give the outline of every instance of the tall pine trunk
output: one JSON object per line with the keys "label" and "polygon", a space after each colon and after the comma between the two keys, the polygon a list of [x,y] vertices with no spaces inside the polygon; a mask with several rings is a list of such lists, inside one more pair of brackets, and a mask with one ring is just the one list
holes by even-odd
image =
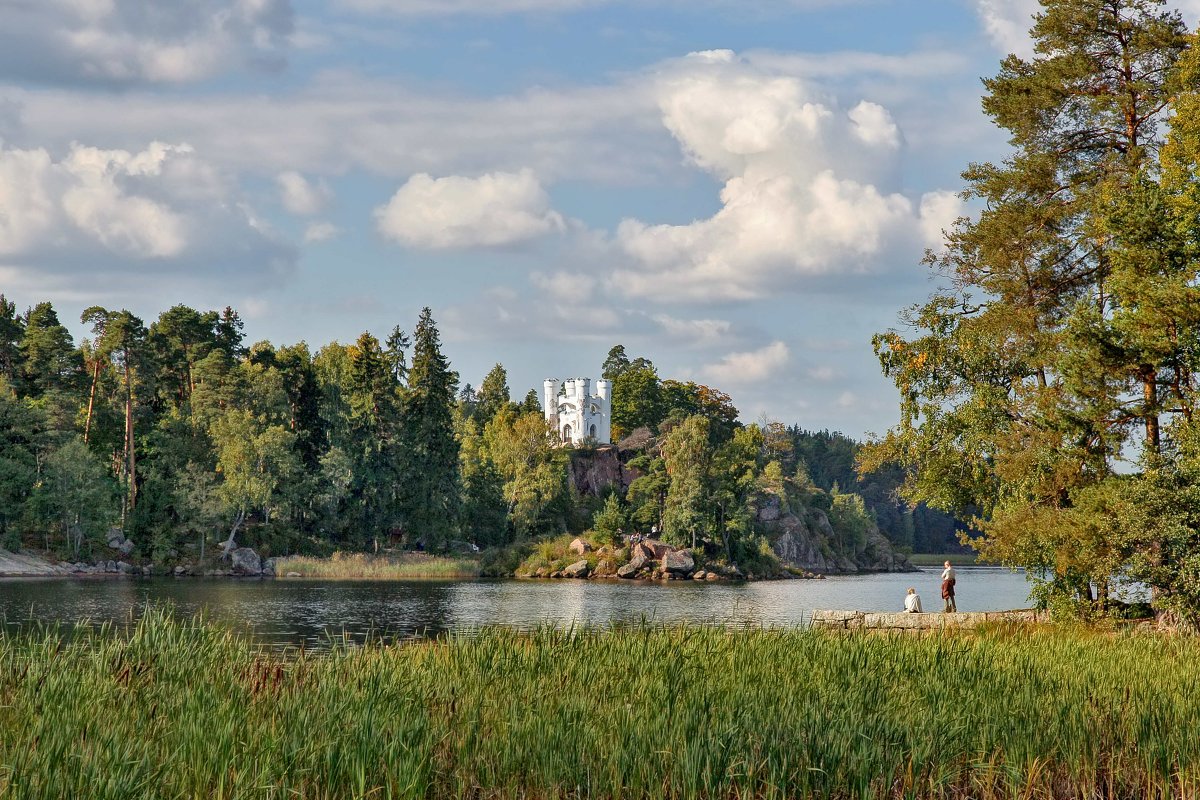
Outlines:
{"label": "tall pine trunk", "polygon": [[132,412],[133,406],[130,370],[127,364],[124,374],[125,402],[125,442],[129,483],[128,506],[131,511],[136,507],[137,494],[136,454],[135,450],[133,417]]}
{"label": "tall pine trunk", "polygon": [[89,442],[90,428],[93,414],[95,394],[100,370],[100,361],[97,357],[94,364],[88,403],[85,421],[85,429],[83,437],[85,445]]}

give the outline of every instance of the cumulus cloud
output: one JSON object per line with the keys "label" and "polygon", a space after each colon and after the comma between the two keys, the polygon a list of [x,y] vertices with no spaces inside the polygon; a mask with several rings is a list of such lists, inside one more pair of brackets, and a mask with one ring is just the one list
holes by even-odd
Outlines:
{"label": "cumulus cloud", "polygon": [[700,373],[703,377],[717,384],[740,385],[761,382],[786,365],[790,358],[789,348],[783,341],[775,341],[758,350],[730,353],[715,363],[709,364],[701,368]]}
{"label": "cumulus cloud", "polygon": [[376,209],[375,215],[378,231],[387,238],[410,247],[437,249],[505,246],[523,242],[566,228],[564,217],[549,207],[549,198],[532,171],[527,169],[516,173],[492,172],[476,178],[457,176],[435,178],[423,173],[415,175],[396,191],[387,204]]}
{"label": "cumulus cloud", "polygon": [[141,151],[105,150],[76,144],[59,160],[44,149],[5,148],[0,142],[0,266],[34,277],[83,272],[140,275],[227,269],[246,276],[280,273],[290,268],[295,258],[240,201],[233,186],[187,146],[154,142]]}
{"label": "cumulus cloud", "polygon": [[612,285],[634,296],[665,295],[699,301],[755,298],[807,276],[868,270],[892,248],[919,249],[920,231],[927,226],[922,213],[940,214],[947,210],[942,202],[921,203],[883,186],[890,180],[902,142],[900,130],[884,107],[864,100],[846,111],[798,78],[760,69],[727,51],[695,53],[666,69],[660,78],[658,96],[663,122],[679,143],[689,161],[723,180],[722,207],[713,216],[683,225],[654,225],[635,219],[624,220],[616,231],[617,242],[636,266],[617,271]]}
{"label": "cumulus cloud", "polygon": [[295,23],[290,0],[177,0],[168,4],[152,0],[40,0],[4,4],[5,25],[0,26],[0,75],[50,82],[153,83],[181,83],[207,77],[239,64],[276,67],[282,64]]}
{"label": "cumulus cloud", "polygon": [[280,202],[287,211],[298,216],[312,216],[318,214],[325,209],[332,195],[328,185],[322,181],[314,183],[309,181],[297,171],[285,171],[277,176],[276,180],[280,193]]}

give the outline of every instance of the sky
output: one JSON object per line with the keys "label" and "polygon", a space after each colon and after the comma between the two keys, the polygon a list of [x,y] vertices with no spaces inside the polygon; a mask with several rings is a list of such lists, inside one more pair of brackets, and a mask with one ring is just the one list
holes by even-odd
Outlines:
{"label": "sky", "polygon": [[[746,422],[764,418],[857,436],[881,434],[897,420],[898,396],[871,353],[871,335],[899,326],[899,312],[927,297],[936,284],[920,258],[967,207],[957,196],[967,163],[1005,158],[1006,141],[980,111],[981,77],[995,74],[1005,53],[1029,54],[1027,31],[1037,0],[172,0],[0,0],[0,291],[22,308],[50,299],[78,339],[87,333],[78,316],[90,305],[129,309],[149,322],[171,305],[238,309],[249,341],[328,343],[412,328],[422,307],[431,307],[452,365],[473,386],[499,361],[517,398],[549,377],[595,376],[613,344],[654,361],[661,376],[705,383],[729,392]],[[1190,27],[1200,19],[1200,0],[1178,0]]]}

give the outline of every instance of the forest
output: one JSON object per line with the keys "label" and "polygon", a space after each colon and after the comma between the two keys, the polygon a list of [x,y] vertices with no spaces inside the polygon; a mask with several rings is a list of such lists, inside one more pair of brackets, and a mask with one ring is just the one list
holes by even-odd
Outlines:
{"label": "forest", "polygon": [[950,516],[923,508],[909,509],[894,496],[901,479],[896,469],[859,477],[853,468],[859,444],[841,434],[813,433],[777,422],[743,425],[729,396],[712,387],[660,378],[652,362],[613,346],[602,370],[613,383],[613,429],[636,479],[601,496],[581,495],[569,485],[569,449],[560,447],[533,391],[514,402],[503,365],[497,364],[477,385],[463,384],[443,354],[435,321],[425,308],[410,336],[397,326],[383,341],[365,332],[351,345],[330,343],[313,352],[305,345],[247,344],[237,311],[200,311],[178,304],[148,324],[129,311],[89,307],[80,318],[91,332],[77,344],[48,301],[19,313],[14,303],[0,296],[0,535],[6,548],[33,547],[64,559],[87,560],[102,552],[107,531],[118,526],[137,548],[137,557],[158,564],[212,560],[243,544],[279,556],[402,547],[436,551],[497,547],[591,528],[610,533],[656,530],[680,545],[706,544],[733,559],[753,557],[765,548],[754,519],[754,502],[769,493],[829,510],[836,526],[861,527],[874,519],[899,546],[940,550],[953,545],[956,525]]}

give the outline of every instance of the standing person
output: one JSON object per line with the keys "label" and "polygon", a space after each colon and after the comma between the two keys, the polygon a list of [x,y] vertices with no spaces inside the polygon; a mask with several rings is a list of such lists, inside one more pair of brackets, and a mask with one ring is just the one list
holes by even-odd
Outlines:
{"label": "standing person", "polygon": [[905,613],[922,613],[921,602],[920,596],[916,592],[915,588],[909,587],[904,601]]}
{"label": "standing person", "polygon": [[955,571],[948,559],[944,563],[944,569],[941,578],[941,595],[944,601],[944,613],[956,612],[955,591],[955,586],[956,582]]}

